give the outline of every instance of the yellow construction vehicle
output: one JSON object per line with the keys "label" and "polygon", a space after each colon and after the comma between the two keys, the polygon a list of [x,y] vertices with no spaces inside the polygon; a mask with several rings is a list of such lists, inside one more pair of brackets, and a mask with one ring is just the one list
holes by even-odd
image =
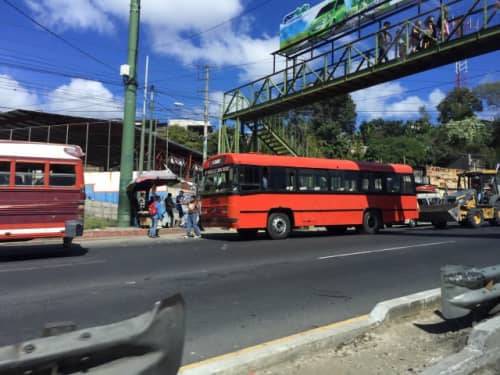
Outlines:
{"label": "yellow construction vehicle", "polygon": [[495,170],[478,170],[474,171],[468,171],[458,175],[458,182],[457,191],[444,196],[439,200],[423,204],[419,201],[419,221],[429,221],[437,228],[445,228],[448,222],[453,221],[460,223],[462,225],[478,229],[486,220],[492,225],[500,225],[500,183],[499,172]]}

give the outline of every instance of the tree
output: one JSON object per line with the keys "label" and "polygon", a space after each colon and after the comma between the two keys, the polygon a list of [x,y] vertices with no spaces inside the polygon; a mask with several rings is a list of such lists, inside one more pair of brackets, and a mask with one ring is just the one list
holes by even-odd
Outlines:
{"label": "tree", "polygon": [[311,105],[305,106],[289,112],[287,117],[288,129],[288,137],[294,140],[301,139],[302,141],[298,148],[303,150],[302,154],[333,158],[331,157],[348,157],[351,142],[355,132],[356,122],[356,117],[355,104],[350,95],[339,95],[341,96],[329,97]]}
{"label": "tree", "polygon": [[458,121],[473,116],[475,112],[482,111],[483,107],[481,100],[478,98],[477,94],[471,91],[467,88],[456,88],[449,92],[446,96],[439,104],[436,108],[440,111],[439,120],[443,125],[452,120]]}
{"label": "tree", "polygon": [[[190,131],[182,127],[178,126],[168,126],[168,138],[169,140],[180,144],[186,147],[190,148],[199,152],[202,152],[203,148],[203,137],[198,134],[198,133]],[[163,128],[157,132],[161,136],[166,136],[166,132]]]}
{"label": "tree", "polygon": [[453,120],[446,123],[445,128],[447,132],[449,143],[458,146],[485,145],[488,143],[492,136],[492,129],[491,125],[484,122],[475,117],[471,117],[461,120]]}
{"label": "tree", "polygon": [[482,100],[485,101],[490,110],[492,111],[495,118],[500,117],[500,81],[493,82],[480,84],[474,89],[474,93]]}

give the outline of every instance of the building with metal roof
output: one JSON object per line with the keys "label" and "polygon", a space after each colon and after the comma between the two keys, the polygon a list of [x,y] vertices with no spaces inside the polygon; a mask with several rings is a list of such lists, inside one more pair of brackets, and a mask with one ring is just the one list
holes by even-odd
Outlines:
{"label": "building with metal roof", "polygon": [[[121,119],[100,119],[71,116],[19,109],[6,112],[0,112],[0,139],[17,140],[32,142],[41,142],[79,145],[85,153],[84,163],[86,171],[116,171],[120,169],[122,130],[123,123]],[[150,153],[146,150],[144,161],[151,153],[152,169],[161,170],[167,165],[173,172],[189,179],[195,171],[201,170],[202,160],[202,154],[175,142],[168,140],[153,133],[153,148]],[[135,128],[135,164],[134,169],[139,170],[139,156],[141,128],[139,123]],[[146,147],[147,148],[148,133],[146,128]]]}

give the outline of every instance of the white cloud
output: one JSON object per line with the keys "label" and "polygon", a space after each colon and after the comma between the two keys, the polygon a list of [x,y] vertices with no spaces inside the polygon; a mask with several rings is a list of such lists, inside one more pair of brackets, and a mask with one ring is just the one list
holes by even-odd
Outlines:
{"label": "white cloud", "polygon": [[8,111],[14,109],[21,109],[21,108],[34,110],[38,104],[38,98],[35,92],[29,90],[24,87],[17,81],[9,75],[0,74],[0,111]]}
{"label": "white cloud", "polygon": [[[42,90],[29,90],[16,80],[8,75],[0,74],[0,111],[9,111],[15,109],[38,110],[47,112],[64,114],[84,117],[103,118],[121,118],[123,115],[123,99],[114,96],[103,84],[99,82],[80,79],[72,79],[69,84],[62,85],[51,91]],[[41,101],[43,96],[45,100]]]}
{"label": "white cloud", "polygon": [[[249,17],[241,17],[232,22],[226,22],[243,11],[243,0],[220,0],[216,1],[198,0],[148,0],[141,3],[141,23],[148,29],[154,50],[158,53],[175,57],[185,64],[190,64],[202,61],[214,65],[238,65],[255,61],[268,60],[263,62],[241,66],[242,73],[239,77],[243,80],[253,79],[271,72],[272,64],[269,54],[279,47],[279,38],[262,35],[258,37],[250,37],[250,31],[253,26],[253,19]],[[127,23],[129,16],[129,2],[124,0],[25,0],[37,18],[51,26],[81,30],[90,30],[107,33],[114,31],[113,21],[120,19],[122,23]]]}
{"label": "white cloud", "polygon": [[43,22],[43,24],[58,28],[69,29],[92,29],[101,32],[109,32],[114,29],[113,25],[109,17],[98,9],[92,0],[25,0],[37,19]]}
{"label": "white cloud", "polygon": [[399,118],[404,119],[413,117],[419,115],[419,108],[424,107],[429,110],[434,110],[438,104],[442,101],[445,95],[440,89],[434,89],[425,99],[415,95],[404,97],[405,88],[398,82],[388,82],[365,89],[354,92],[352,96],[356,104],[356,109],[360,115],[368,119],[379,118]]}
{"label": "white cloud", "polygon": [[80,79],[72,79],[68,85],[62,85],[48,94],[47,101],[44,106],[48,112],[86,117],[101,118],[121,118],[123,114],[123,100],[114,96],[103,84],[99,82]]}

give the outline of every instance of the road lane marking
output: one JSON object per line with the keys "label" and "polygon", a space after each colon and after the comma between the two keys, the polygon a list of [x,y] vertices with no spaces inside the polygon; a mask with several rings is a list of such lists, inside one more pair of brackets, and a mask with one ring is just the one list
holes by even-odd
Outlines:
{"label": "road lane marking", "polygon": [[48,269],[71,267],[83,265],[87,265],[107,263],[107,260],[91,260],[83,262],[75,263],[70,263],[54,264],[26,267],[13,268],[9,269],[7,268],[3,269],[0,269],[0,273],[20,272],[25,271],[30,271]]}
{"label": "road lane marking", "polygon": [[402,250],[413,248],[433,246],[438,245],[455,243],[457,241],[444,241],[442,242],[438,242],[418,244],[381,249],[373,250],[362,251],[349,253],[345,253],[319,257],[318,256],[317,260],[323,260],[335,258],[354,256],[368,254],[386,252]]}
{"label": "road lane marking", "polygon": [[224,354],[204,360],[185,365],[180,368],[178,373],[181,375],[186,371],[190,370],[226,359],[234,358],[244,353],[255,351],[260,349],[264,349],[275,344],[286,343],[294,339],[309,335],[326,331],[336,328],[339,328],[351,324],[368,320],[370,315],[366,314],[330,324],[294,334],[259,344],[241,349],[240,350]]}

